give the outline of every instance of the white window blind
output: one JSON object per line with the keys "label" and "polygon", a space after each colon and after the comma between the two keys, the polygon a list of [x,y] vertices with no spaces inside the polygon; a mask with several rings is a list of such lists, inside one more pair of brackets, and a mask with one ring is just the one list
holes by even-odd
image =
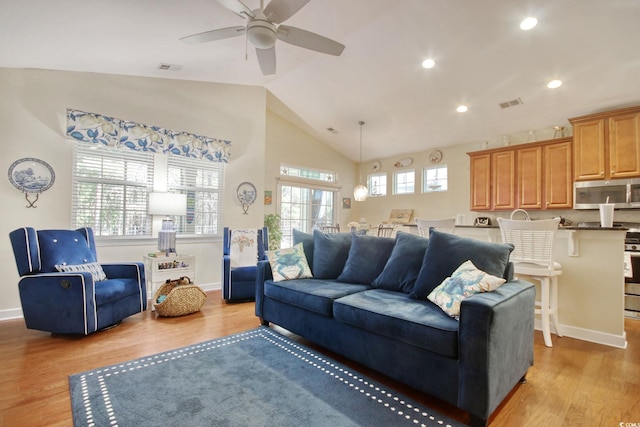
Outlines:
{"label": "white window blind", "polygon": [[116,149],[77,141],[74,145],[73,168],[72,223],[73,228],[91,227],[96,236],[151,236],[151,217],[147,214],[148,194],[151,190],[153,182],[153,154],[124,149]]}
{"label": "white window blind", "polygon": [[167,191],[172,192],[186,194],[187,198],[187,216],[176,217],[175,226],[179,235],[201,235],[214,236],[222,234],[222,226],[224,191],[224,163],[176,156],[168,156],[167,167]]}

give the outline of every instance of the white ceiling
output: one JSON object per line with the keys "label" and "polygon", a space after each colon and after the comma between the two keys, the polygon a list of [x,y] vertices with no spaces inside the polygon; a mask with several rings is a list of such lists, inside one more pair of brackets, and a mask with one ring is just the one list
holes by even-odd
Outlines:
{"label": "white ceiling", "polygon": [[[0,0],[0,67],[57,69],[264,86],[298,117],[295,122],[312,134],[357,162],[359,154],[359,120],[363,120],[364,161],[465,143],[489,141],[493,145],[502,143],[502,135],[522,135],[533,129],[541,137],[551,137],[553,125],[568,125],[566,118],[609,109],[640,104],[640,0],[313,0],[284,23],[318,33],[347,45],[341,57],[324,55],[278,41],[277,45],[277,74],[263,77],[251,47],[245,60],[245,39],[240,37],[196,45],[187,45],[178,39],[198,32],[244,24],[243,20],[213,0],[19,0]],[[529,14],[538,17],[539,25],[528,33],[519,29],[519,22]],[[523,105],[502,110],[497,104],[521,97]],[[557,90],[546,89],[546,83],[555,77],[565,81]],[[160,63],[182,65],[181,71],[159,71]],[[436,67],[426,71],[420,64],[427,56],[436,60]],[[469,112],[460,114],[454,110],[461,102],[469,106]],[[260,0],[244,0],[249,9],[259,8]]]}

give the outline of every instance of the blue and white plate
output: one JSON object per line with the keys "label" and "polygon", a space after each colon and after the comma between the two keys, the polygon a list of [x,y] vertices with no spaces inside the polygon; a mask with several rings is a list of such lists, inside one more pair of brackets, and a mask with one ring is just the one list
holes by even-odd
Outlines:
{"label": "blue and white plate", "polygon": [[53,184],[55,180],[55,173],[53,169],[48,163],[36,158],[24,158],[16,161],[11,165],[8,171],[8,179],[15,187],[25,193],[40,193],[50,188]]}

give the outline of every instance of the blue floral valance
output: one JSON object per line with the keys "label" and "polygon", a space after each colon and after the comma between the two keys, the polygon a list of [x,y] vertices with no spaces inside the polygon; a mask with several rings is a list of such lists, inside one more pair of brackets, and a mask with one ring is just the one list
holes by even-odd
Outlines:
{"label": "blue floral valance", "polygon": [[130,121],[77,110],[67,109],[67,136],[79,141],[119,148],[127,148],[137,151],[143,151],[179,155],[187,157],[204,159],[216,162],[229,163],[231,142],[180,131],[175,131],[154,126],[146,125]]}

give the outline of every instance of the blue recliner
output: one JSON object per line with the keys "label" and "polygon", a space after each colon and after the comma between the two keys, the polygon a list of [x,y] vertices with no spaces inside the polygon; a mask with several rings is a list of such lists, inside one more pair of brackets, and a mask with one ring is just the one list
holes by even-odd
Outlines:
{"label": "blue recliner", "polygon": [[257,261],[267,259],[266,252],[268,248],[268,231],[266,227],[259,229],[232,230],[225,226],[223,242],[222,289],[223,298],[227,301],[247,301],[255,299],[256,274]]}
{"label": "blue recliner", "polygon": [[111,264],[98,264],[94,236],[91,227],[74,230],[37,230],[26,226],[9,233],[20,277],[19,290],[23,314],[27,328],[50,332],[56,334],[88,334],[117,324],[127,317],[145,310],[147,305],[144,265],[138,262]]}

